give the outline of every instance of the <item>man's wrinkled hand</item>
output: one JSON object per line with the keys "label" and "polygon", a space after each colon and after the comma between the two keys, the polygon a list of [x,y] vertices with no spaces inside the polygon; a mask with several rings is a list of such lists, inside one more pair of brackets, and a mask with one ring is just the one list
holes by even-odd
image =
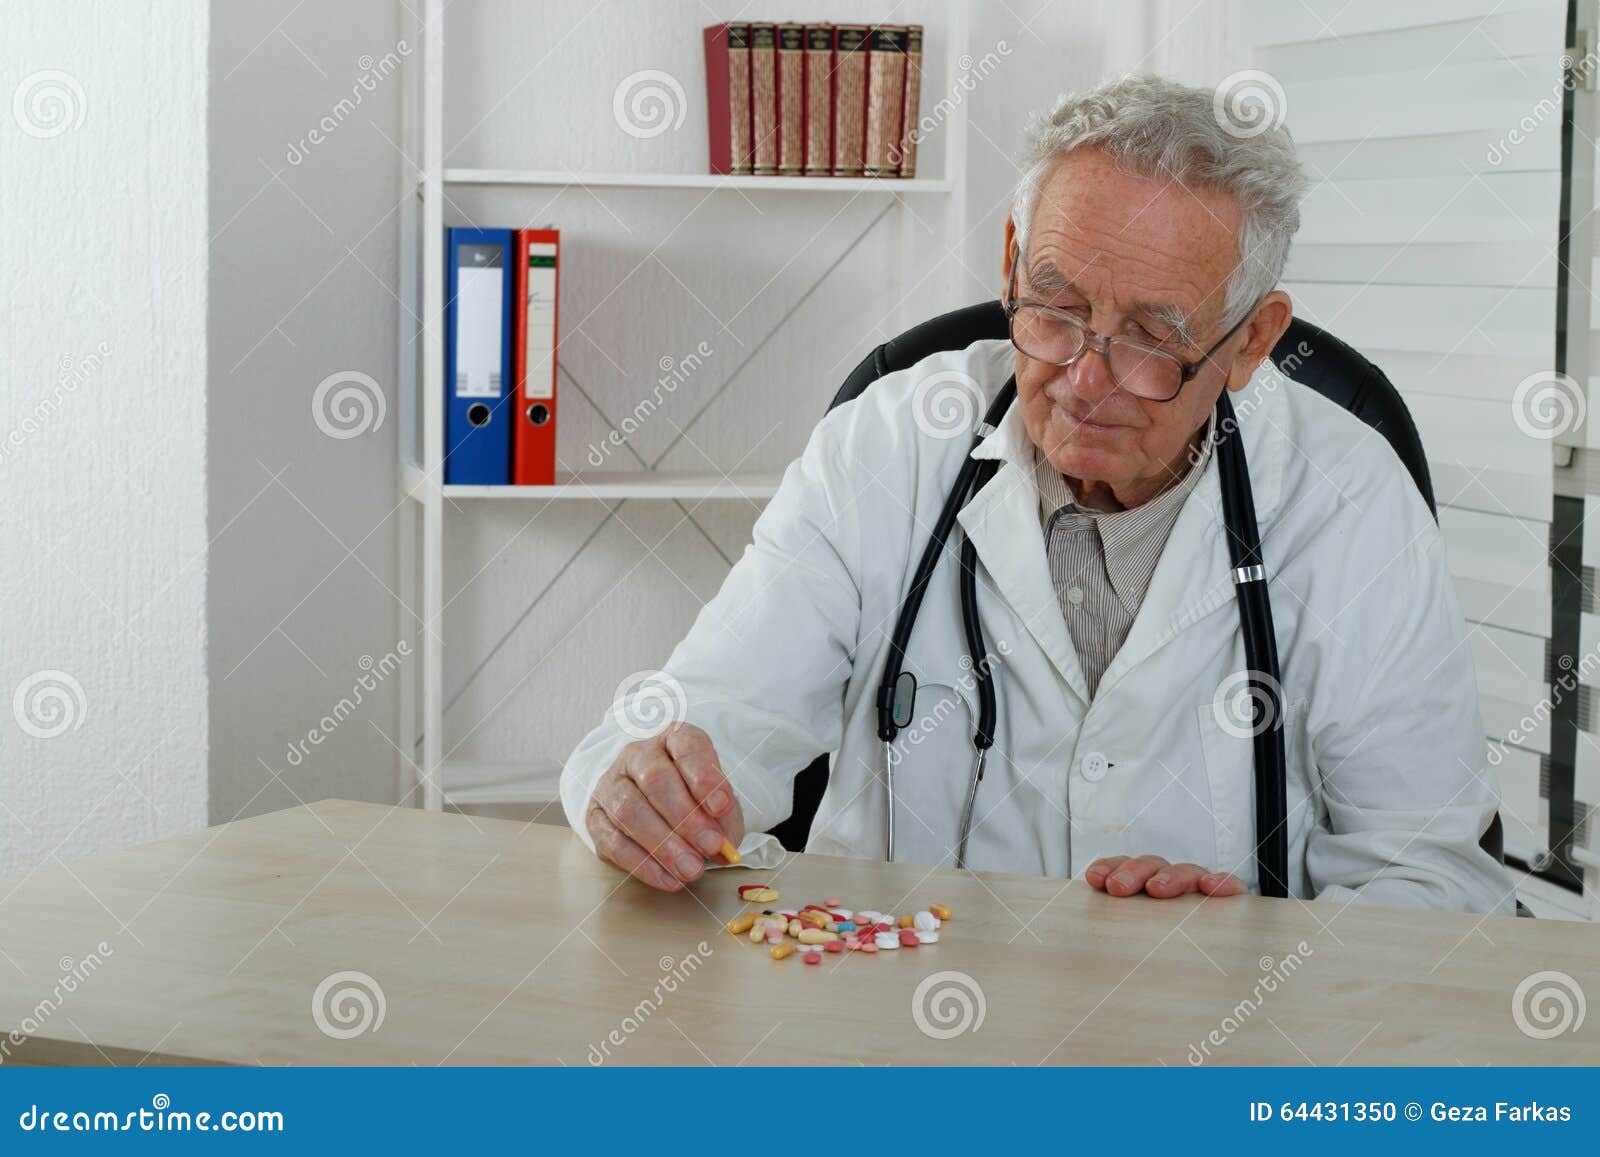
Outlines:
{"label": "man's wrinkled hand", "polygon": [[1155,898],[1164,899],[1196,892],[1211,896],[1228,896],[1246,893],[1247,889],[1237,877],[1225,872],[1215,872],[1193,863],[1171,864],[1160,856],[1150,855],[1131,857],[1118,855],[1100,858],[1089,865],[1084,874],[1085,881],[1096,890],[1120,897],[1143,893]]}
{"label": "man's wrinkled hand", "polygon": [[726,839],[737,847],[745,834],[742,811],[709,736],[703,729],[679,722],[653,738],[630,743],[596,784],[585,819],[599,859],[663,891],[676,891],[704,874],[704,860],[718,852]]}

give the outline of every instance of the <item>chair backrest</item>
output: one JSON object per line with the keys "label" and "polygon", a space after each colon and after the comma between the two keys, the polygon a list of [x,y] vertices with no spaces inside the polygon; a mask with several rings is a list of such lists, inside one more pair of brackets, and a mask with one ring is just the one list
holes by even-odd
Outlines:
{"label": "chair backrest", "polygon": [[[1285,376],[1328,397],[1356,415],[1386,438],[1412,477],[1432,513],[1437,514],[1426,458],[1418,433],[1403,399],[1384,373],[1360,353],[1316,325],[1296,317],[1269,355]],[[854,398],[882,376],[912,366],[933,353],[964,348],[979,340],[1008,338],[1008,324],[1000,301],[994,300],[952,311],[920,324],[874,348],[850,373],[830,404],[829,410]],[[828,755],[822,755],[798,774],[794,787],[794,807],[790,817],[771,831],[788,850],[803,850],[828,778]],[[1501,820],[1497,813],[1481,842],[1487,851],[1503,860]]]}

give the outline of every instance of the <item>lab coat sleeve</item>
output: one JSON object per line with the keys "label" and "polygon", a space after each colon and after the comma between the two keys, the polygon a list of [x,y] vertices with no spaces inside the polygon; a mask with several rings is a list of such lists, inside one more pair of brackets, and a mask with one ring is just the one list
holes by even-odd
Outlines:
{"label": "lab coat sleeve", "polygon": [[1507,869],[1479,847],[1479,839],[1499,804],[1500,790],[1487,760],[1486,734],[1479,711],[1474,662],[1447,564],[1442,536],[1424,512],[1408,529],[1412,540],[1377,554],[1390,560],[1329,628],[1340,637],[1337,687],[1331,688],[1339,716],[1321,726],[1313,740],[1330,830],[1315,829],[1308,842],[1305,867],[1317,900],[1514,915],[1515,885]]}
{"label": "lab coat sleeve", "polygon": [[[672,714],[706,730],[740,801],[747,833],[766,830],[790,815],[793,777],[817,755],[837,750],[842,735],[844,690],[851,671],[860,614],[860,495],[870,488],[848,466],[864,459],[852,449],[864,419],[852,404],[834,411],[816,428],[803,455],[788,467],[776,494],[754,526],[753,539],[653,682],[660,700],[678,703]],[[648,717],[649,706],[632,707],[626,700],[612,704],[601,723],[580,742],[563,768],[560,785],[563,808],[572,827],[592,850],[585,818],[592,789],[626,745],[641,736],[624,722]]]}

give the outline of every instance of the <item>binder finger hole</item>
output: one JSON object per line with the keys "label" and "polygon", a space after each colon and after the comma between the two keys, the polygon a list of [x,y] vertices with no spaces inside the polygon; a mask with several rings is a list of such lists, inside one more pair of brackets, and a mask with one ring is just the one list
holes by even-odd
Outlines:
{"label": "binder finger hole", "polygon": [[475,403],[468,408],[467,417],[470,424],[474,427],[482,427],[488,424],[492,416],[492,412],[489,406],[483,403]]}

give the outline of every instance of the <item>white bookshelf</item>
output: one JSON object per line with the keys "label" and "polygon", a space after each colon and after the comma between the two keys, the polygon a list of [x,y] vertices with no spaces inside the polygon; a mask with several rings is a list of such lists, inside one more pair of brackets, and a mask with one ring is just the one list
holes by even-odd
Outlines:
{"label": "white bookshelf", "polygon": [[[942,200],[945,236],[962,237],[966,210],[966,103],[957,101],[936,131],[943,141],[944,175],[911,179],[731,176],[692,172],[587,172],[506,168],[449,168],[443,164],[444,0],[425,0],[413,43],[421,45],[421,70],[407,69],[401,130],[416,192],[400,206],[399,369],[400,637],[408,640],[419,661],[402,665],[397,792],[403,801],[417,791],[424,809],[439,810],[446,804],[544,804],[554,801],[564,751],[507,752],[499,761],[460,757],[446,745],[443,730],[443,537],[445,518],[470,518],[483,502],[763,501],[774,495],[780,478],[776,474],[645,471],[589,471],[561,474],[551,486],[443,485],[445,439],[443,366],[447,187],[649,189],[662,194],[729,191],[751,199],[778,194],[816,196],[889,196],[899,204],[901,285],[910,285],[915,271],[913,221],[929,217],[928,197]],[[944,8],[945,67],[942,73],[924,62],[922,106],[926,113],[940,89],[953,83],[969,45],[971,0],[959,0]],[[901,308],[896,318],[901,330],[916,321]],[[404,750],[420,734],[420,758]],[[406,608],[416,608],[424,627]]]}

